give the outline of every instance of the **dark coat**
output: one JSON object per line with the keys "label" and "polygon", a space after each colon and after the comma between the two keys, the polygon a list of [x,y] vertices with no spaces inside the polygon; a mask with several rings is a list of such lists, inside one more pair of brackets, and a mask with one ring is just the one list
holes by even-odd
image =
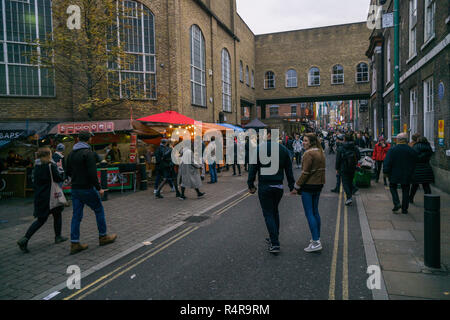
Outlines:
{"label": "dark coat", "polygon": [[411,184],[418,157],[418,153],[406,144],[399,144],[389,150],[384,161],[383,166],[383,173],[388,174],[390,183],[397,184]]}
{"label": "dark coat", "polygon": [[418,154],[418,159],[414,173],[413,179],[413,183],[415,184],[430,183],[434,183],[434,175],[430,164],[430,160],[433,152],[429,143],[419,143],[414,144],[413,148]]}
{"label": "dark coat", "polygon": [[[335,165],[335,169],[341,173],[349,173],[347,174],[354,173],[356,170],[356,166],[361,156],[358,148],[355,144],[354,142],[345,142],[337,146],[336,160]],[[352,153],[355,159],[355,166],[352,168],[346,168],[344,163],[346,160],[346,158]]]}
{"label": "dark coat", "polygon": [[67,161],[67,176],[72,177],[72,189],[91,189],[95,187],[97,190],[101,190],[101,186],[98,178],[96,165],[97,161],[97,154],[88,148],[75,148],[77,144],[69,155]]}
{"label": "dark coat", "polygon": [[[49,167],[48,163],[44,164],[39,164],[35,166],[33,174],[34,178],[34,216],[38,218],[43,218],[47,217],[50,213],[50,201],[51,179]],[[63,178],[60,174],[56,165],[53,162],[51,165],[53,178],[54,182],[63,182]]]}

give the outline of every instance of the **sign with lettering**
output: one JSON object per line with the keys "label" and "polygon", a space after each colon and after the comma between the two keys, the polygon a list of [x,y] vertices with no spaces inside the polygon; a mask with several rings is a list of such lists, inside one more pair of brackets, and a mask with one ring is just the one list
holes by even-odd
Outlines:
{"label": "sign with lettering", "polygon": [[96,133],[113,132],[114,130],[114,122],[89,122],[85,123],[74,123],[58,124],[58,134],[76,134],[82,131],[87,131],[92,133]]}
{"label": "sign with lettering", "polygon": [[25,131],[23,130],[0,130],[0,140],[11,140],[18,139],[25,134]]}
{"label": "sign with lettering", "polygon": [[393,12],[391,13],[383,14],[382,17],[382,28],[389,28],[394,26],[394,14]]}

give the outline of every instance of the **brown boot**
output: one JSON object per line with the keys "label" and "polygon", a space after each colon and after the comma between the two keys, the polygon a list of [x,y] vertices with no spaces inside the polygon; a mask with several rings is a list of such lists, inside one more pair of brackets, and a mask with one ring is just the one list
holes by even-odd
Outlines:
{"label": "brown boot", "polygon": [[77,243],[71,243],[71,249],[70,254],[75,254],[82,251],[87,249],[88,247],[88,245]]}
{"label": "brown boot", "polygon": [[112,243],[116,240],[117,236],[116,234],[111,234],[113,235],[108,235],[99,237],[99,245],[101,246],[106,245]]}

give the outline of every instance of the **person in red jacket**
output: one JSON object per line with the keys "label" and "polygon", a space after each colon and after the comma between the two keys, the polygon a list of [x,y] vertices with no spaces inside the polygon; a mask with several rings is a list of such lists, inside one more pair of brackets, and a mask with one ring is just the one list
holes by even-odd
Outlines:
{"label": "person in red jacket", "polygon": [[[383,136],[379,136],[378,142],[375,146],[372,159],[376,161],[376,181],[378,184],[380,174],[384,159],[385,159],[387,153],[391,146],[390,144],[386,142]],[[383,177],[385,187],[387,185],[386,178]]]}

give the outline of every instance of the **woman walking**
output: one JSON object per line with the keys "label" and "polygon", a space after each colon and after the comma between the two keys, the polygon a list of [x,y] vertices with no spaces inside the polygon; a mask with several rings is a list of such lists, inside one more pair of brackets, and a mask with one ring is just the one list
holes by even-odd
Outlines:
{"label": "woman walking", "polygon": [[[378,183],[382,166],[387,153],[389,150],[391,146],[390,144],[385,142],[384,136],[380,136],[378,140],[378,142],[375,146],[373,153],[372,159],[376,161],[376,183]],[[387,186],[387,183],[386,178],[383,177],[384,185]]]}
{"label": "woman walking", "polygon": [[301,139],[300,141],[300,137],[297,133],[293,142],[293,148],[294,154],[296,161],[296,168],[299,169],[300,167],[303,148],[303,143]]}
{"label": "woman walking", "polygon": [[310,242],[308,247],[304,249],[307,252],[322,251],[322,245],[320,239],[321,220],[318,209],[320,194],[324,184],[325,184],[325,158],[323,150],[321,147],[319,138],[315,134],[309,133],[305,135],[303,142],[303,148],[307,151],[303,154],[302,165],[302,173],[295,186],[296,191],[292,191],[292,194],[301,194],[303,206],[312,236],[312,240]]}
{"label": "woman walking", "polygon": [[181,180],[180,187],[181,185],[181,194],[179,198],[182,200],[186,200],[185,193],[185,188],[194,188],[199,198],[205,195],[198,189],[202,186],[200,174],[201,165],[194,162],[194,155],[189,147],[185,147],[183,150],[181,162],[179,169],[178,179]]}
{"label": "woman walking", "polygon": [[425,137],[418,137],[417,142],[413,145],[413,149],[418,153],[418,161],[417,161],[413,177],[413,181],[410,193],[409,198],[410,203],[414,203],[414,197],[419,187],[419,184],[422,184],[425,194],[431,194],[430,183],[434,183],[434,176],[433,171],[430,164],[430,160],[433,153],[432,149],[429,143]]}
{"label": "woman walking", "polygon": [[62,212],[65,206],[60,206],[50,210],[50,195],[52,180],[52,176],[55,183],[63,182],[63,178],[60,173],[57,166],[51,159],[52,158],[51,151],[48,147],[43,147],[38,150],[37,155],[39,159],[36,162],[33,174],[34,188],[34,215],[37,219],[29,228],[24,237],[20,239],[17,243],[20,249],[25,253],[29,252],[27,245],[33,234],[43,226],[47,220],[49,215],[52,214],[54,221],[55,243],[57,244],[65,241],[68,239],[61,236],[62,222]]}

